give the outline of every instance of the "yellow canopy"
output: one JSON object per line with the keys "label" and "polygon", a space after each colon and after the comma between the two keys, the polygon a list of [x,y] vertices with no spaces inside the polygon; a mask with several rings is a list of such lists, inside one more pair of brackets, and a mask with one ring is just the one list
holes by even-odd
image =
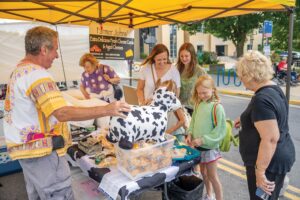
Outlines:
{"label": "yellow canopy", "polygon": [[265,11],[280,11],[285,10],[285,7],[295,7],[295,0],[79,0],[8,0],[0,0],[0,18],[24,20],[31,20],[45,22],[53,24],[63,24],[68,23],[82,25],[88,25],[93,21],[100,23],[114,23],[128,26],[134,28],[141,28],[173,23],[180,23],[185,24],[186,22],[203,20],[211,18],[217,18],[251,13]]}

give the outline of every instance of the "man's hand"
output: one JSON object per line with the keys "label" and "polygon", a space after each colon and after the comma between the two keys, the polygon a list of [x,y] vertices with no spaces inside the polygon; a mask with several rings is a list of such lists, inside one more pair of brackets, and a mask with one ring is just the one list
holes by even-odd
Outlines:
{"label": "man's hand", "polygon": [[119,116],[123,118],[126,118],[127,115],[124,114],[124,112],[130,112],[130,106],[125,102],[120,101],[116,101],[112,103],[111,103],[106,106],[107,111],[109,112],[109,116]]}

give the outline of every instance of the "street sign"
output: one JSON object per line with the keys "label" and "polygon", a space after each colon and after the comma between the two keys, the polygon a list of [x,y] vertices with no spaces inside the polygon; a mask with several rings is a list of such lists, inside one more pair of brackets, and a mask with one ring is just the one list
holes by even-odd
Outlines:
{"label": "street sign", "polygon": [[272,37],[272,32],[273,22],[271,21],[266,21],[268,20],[264,21],[263,31],[264,35],[264,37],[269,38],[267,37]]}
{"label": "street sign", "polygon": [[265,45],[263,49],[265,57],[266,56],[270,56],[271,54],[271,50],[270,45]]}

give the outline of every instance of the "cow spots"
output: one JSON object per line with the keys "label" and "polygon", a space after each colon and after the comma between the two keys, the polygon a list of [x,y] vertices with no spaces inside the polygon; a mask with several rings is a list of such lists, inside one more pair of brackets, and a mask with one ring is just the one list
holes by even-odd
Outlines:
{"label": "cow spots", "polygon": [[155,121],[154,120],[152,124],[155,126],[158,126],[158,123]]}
{"label": "cow spots", "polygon": [[153,112],[153,119],[156,120],[160,119],[162,114],[158,112]]}
{"label": "cow spots", "polygon": [[168,94],[164,94],[163,97],[165,99],[170,99],[170,95]]}
{"label": "cow spots", "polygon": [[150,136],[154,138],[155,136],[156,138],[158,131],[157,133],[157,128],[156,127],[152,130],[152,135]]}
{"label": "cow spots", "polygon": [[160,134],[160,136],[164,135],[165,131],[166,128],[162,128],[164,129],[161,129]]}
{"label": "cow spots", "polygon": [[126,123],[123,118],[119,118],[118,120],[117,118],[117,122],[119,122],[119,123],[122,127],[126,128]]}
{"label": "cow spots", "polygon": [[135,119],[136,117],[137,119],[137,121],[142,121],[140,122],[144,123],[144,120],[142,116],[142,112],[141,111],[136,109],[137,110],[132,110],[131,113]]}

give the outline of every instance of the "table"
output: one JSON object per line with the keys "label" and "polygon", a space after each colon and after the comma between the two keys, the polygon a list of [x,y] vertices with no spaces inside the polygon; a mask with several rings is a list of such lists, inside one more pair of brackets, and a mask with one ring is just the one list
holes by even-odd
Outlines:
{"label": "table", "polygon": [[[77,145],[74,145],[68,149],[68,153],[67,157],[69,162],[72,166],[76,166],[80,167],[83,172],[91,178],[99,183],[98,189],[105,193],[113,199],[117,199],[116,198],[118,194],[122,200],[125,200],[129,197],[133,197],[149,189],[157,187],[162,185],[166,186],[166,183],[184,174],[189,173],[192,167],[200,162],[200,157],[196,158],[192,160],[179,163],[163,169],[156,173],[142,178],[136,181],[131,180],[121,173],[116,167],[104,168],[100,168],[95,165],[93,160],[92,160],[79,149]],[[166,187],[164,187],[165,192],[166,194]]]}

